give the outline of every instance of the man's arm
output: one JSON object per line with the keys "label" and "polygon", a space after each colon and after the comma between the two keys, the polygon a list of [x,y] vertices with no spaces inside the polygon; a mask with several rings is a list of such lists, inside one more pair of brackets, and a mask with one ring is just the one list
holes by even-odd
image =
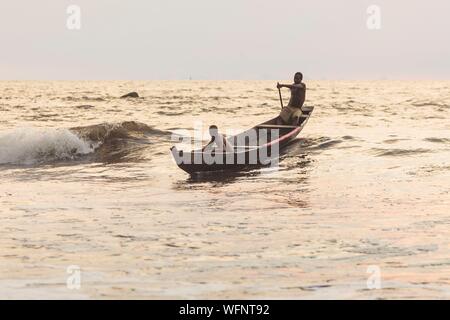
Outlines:
{"label": "man's arm", "polygon": [[302,83],[298,84],[288,85],[290,84],[279,84],[278,82],[277,87],[278,88],[282,88],[284,87],[289,89],[298,88],[304,89],[306,88],[305,84]]}

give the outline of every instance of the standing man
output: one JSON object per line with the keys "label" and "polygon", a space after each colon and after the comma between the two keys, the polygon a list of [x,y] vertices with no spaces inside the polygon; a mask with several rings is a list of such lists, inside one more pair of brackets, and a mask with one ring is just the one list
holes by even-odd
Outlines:
{"label": "standing man", "polygon": [[301,109],[305,101],[306,95],[306,85],[302,82],[303,78],[303,74],[301,72],[297,72],[294,77],[294,84],[290,85],[282,84],[278,83],[277,86],[278,89],[285,87],[291,89],[291,97],[288,106],[284,107],[281,112],[280,115],[281,120],[286,124],[298,125],[300,116],[303,114]]}

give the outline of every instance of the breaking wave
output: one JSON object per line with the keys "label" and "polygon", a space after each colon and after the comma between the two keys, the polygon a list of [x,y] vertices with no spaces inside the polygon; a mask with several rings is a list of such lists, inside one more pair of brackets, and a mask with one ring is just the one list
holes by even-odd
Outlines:
{"label": "breaking wave", "polygon": [[18,128],[0,132],[0,164],[17,164],[30,165],[38,163],[58,161],[59,160],[70,160],[94,152],[95,148],[94,145],[82,139],[68,129],[53,129],[31,128]]}
{"label": "breaking wave", "polygon": [[167,136],[167,132],[155,129],[143,123],[131,121],[118,123],[106,123],[69,129],[57,128],[18,128],[0,132],[0,165],[10,164],[15,165],[31,165],[48,163],[60,161],[68,161],[81,159],[87,155],[99,155],[93,159],[108,161],[112,158],[116,159],[123,157],[136,150],[136,145],[148,146],[148,137]]}

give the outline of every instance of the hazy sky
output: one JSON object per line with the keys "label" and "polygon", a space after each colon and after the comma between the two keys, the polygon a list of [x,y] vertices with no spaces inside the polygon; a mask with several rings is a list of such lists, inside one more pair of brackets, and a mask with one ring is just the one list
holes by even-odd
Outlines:
{"label": "hazy sky", "polygon": [[[189,79],[289,79],[295,71],[303,71],[307,79],[450,79],[450,0],[347,0],[343,1],[329,0],[171,0],[38,0],[1,0],[0,5],[0,79]],[[73,4],[81,7],[81,30],[69,30],[66,25],[68,6]],[[367,8],[375,3],[381,10],[381,30],[369,30],[367,26]]]}

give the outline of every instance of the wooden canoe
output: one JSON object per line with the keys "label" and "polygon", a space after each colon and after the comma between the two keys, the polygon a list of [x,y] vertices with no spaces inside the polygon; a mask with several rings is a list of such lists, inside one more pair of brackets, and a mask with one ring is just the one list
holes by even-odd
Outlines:
{"label": "wooden canoe", "polygon": [[309,107],[303,106],[303,114],[297,126],[291,125],[277,125],[279,116],[256,126],[235,136],[231,136],[226,138],[233,147],[235,152],[220,152],[210,151],[207,155],[204,148],[187,152],[186,153],[172,146],[171,151],[176,163],[181,169],[190,174],[205,172],[224,171],[240,171],[248,168],[266,166],[272,164],[274,160],[278,161],[279,152],[297,137],[304,127],[310,117],[314,107]]}

